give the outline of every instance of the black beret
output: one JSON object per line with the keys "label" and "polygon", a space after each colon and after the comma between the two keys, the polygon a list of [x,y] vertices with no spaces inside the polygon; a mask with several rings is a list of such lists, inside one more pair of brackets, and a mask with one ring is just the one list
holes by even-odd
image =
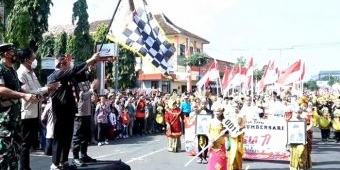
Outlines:
{"label": "black beret", "polygon": [[1,54],[8,51],[13,50],[15,50],[15,48],[13,44],[9,43],[4,43],[6,44],[1,44],[0,47],[0,54]]}

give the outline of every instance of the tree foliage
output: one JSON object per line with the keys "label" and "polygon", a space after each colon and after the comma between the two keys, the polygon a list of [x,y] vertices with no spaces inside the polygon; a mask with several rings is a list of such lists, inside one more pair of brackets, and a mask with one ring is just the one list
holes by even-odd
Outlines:
{"label": "tree foliage", "polygon": [[62,32],[61,34],[57,36],[55,41],[54,48],[54,55],[57,56],[61,55],[66,53],[67,43],[67,34],[66,32]]}
{"label": "tree foliage", "polygon": [[14,6],[14,0],[0,0],[0,2],[3,6],[4,7],[3,10],[4,10],[2,14],[0,14],[0,35],[1,39],[5,39],[4,38],[6,34],[6,26],[5,24],[7,21],[8,14],[10,13]]}
{"label": "tree foliage", "polygon": [[75,24],[76,22],[76,27],[74,31],[74,44],[70,45],[75,48],[73,48],[68,51],[70,55],[74,56],[76,62],[80,61],[84,61],[89,57],[91,56],[93,47],[93,42],[89,33],[90,26],[88,20],[89,17],[87,11],[88,6],[87,5],[86,0],[78,0],[73,4],[73,8],[72,23]]}
{"label": "tree foliage", "polygon": [[252,81],[256,81],[254,82],[261,80],[261,79],[263,75],[265,70],[263,68],[261,69],[255,68],[254,71],[254,80]]}
{"label": "tree foliage", "polygon": [[41,43],[43,39],[42,34],[48,30],[48,17],[50,13],[50,6],[53,5],[51,0],[15,0],[13,9],[10,13],[8,17],[8,25],[6,33],[6,41],[13,43],[21,48],[30,48],[37,51],[39,43]]}
{"label": "tree foliage", "polygon": [[130,88],[135,87],[136,81],[136,71],[135,73],[136,56],[138,55],[129,50],[124,48],[121,48],[119,52],[119,56],[118,61],[119,59],[118,66],[119,80],[119,84],[121,89],[126,89]]}
{"label": "tree foliage", "polygon": [[51,35],[44,37],[42,42],[37,51],[37,55],[39,58],[43,58],[49,56],[53,56],[54,52],[54,50],[55,38]]}
{"label": "tree foliage", "polygon": [[312,91],[320,89],[319,88],[317,85],[316,81],[309,80],[311,81],[305,82],[303,84],[304,88],[307,88],[308,90],[312,90]]}
{"label": "tree foliage", "polygon": [[207,64],[208,58],[207,54],[203,53],[196,53],[192,55],[185,59],[185,63],[190,66],[199,66],[197,67],[203,66]]}
{"label": "tree foliage", "polygon": [[73,55],[74,57],[73,53],[74,55],[74,50],[76,49],[75,42],[75,37],[74,35],[70,35],[69,37],[68,35],[66,50],[66,54]]}
{"label": "tree foliage", "polygon": [[246,59],[242,56],[240,57],[238,57],[236,62],[235,65],[242,67],[244,67],[246,64]]}
{"label": "tree foliage", "polygon": [[106,30],[108,27],[108,25],[104,24],[100,24],[96,29],[96,31],[93,37],[93,40],[97,43],[101,43],[104,39],[106,37],[105,32],[106,34]]}

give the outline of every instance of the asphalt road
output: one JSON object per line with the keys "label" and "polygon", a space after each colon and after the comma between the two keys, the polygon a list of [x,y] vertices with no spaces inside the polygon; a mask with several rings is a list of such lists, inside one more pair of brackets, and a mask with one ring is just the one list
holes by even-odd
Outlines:
{"label": "asphalt road", "polygon": [[[184,150],[184,145],[182,145],[182,152],[176,153],[171,153],[166,150],[167,140],[165,136],[161,135],[149,135],[151,136],[138,137],[134,137],[126,139],[113,140],[109,145],[97,146],[90,146],[88,152],[90,156],[99,160],[97,163],[89,165],[86,167],[79,169],[88,170],[92,170],[106,166],[116,160],[121,160],[129,165],[132,170],[206,170],[207,166],[204,164],[197,164],[195,160],[187,167],[183,166],[193,157],[187,155]],[[316,130],[314,133],[313,150],[312,154],[313,166],[312,170],[340,170],[340,143],[336,143],[332,141],[327,144],[320,142],[320,133]],[[289,162],[267,161],[268,162],[260,161],[255,161],[245,160],[243,164],[245,169],[248,165],[250,170],[285,170],[289,169]],[[31,166],[32,170],[48,170],[51,163],[51,158],[38,153],[32,153],[31,160]],[[72,157],[70,153],[70,162]]]}

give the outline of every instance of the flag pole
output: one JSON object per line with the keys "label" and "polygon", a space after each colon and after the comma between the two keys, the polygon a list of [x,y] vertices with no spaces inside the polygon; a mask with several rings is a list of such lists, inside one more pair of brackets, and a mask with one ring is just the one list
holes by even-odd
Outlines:
{"label": "flag pole", "polygon": [[[99,61],[96,65],[96,69],[97,71],[96,73],[99,80],[99,84],[98,89],[99,93],[97,94],[101,95],[99,96],[104,95],[105,83],[105,60],[101,60],[103,61]],[[107,35],[108,34],[113,21],[116,14],[120,5],[121,1],[122,0],[119,0],[117,4],[114,12],[111,19],[109,24],[106,30],[102,41],[100,45],[99,49],[97,49],[97,43],[95,46],[95,51],[97,52],[101,51],[101,50],[103,46],[106,41]],[[115,84],[116,89],[115,87],[116,92],[118,87],[117,85],[117,81]],[[118,56],[112,56],[113,60],[114,59]],[[118,60],[117,58],[116,58],[116,65]],[[117,76],[115,76],[115,79],[117,79]]]}
{"label": "flag pole", "polygon": [[[122,0],[119,0],[117,5],[112,16],[112,17],[106,30],[102,41],[100,47],[98,51],[99,51],[101,50],[103,46],[106,41],[106,37],[109,32],[109,31],[114,19],[119,7]],[[129,2],[130,4],[130,1]]]}
{"label": "flag pole", "polygon": [[251,89],[250,94],[251,92],[250,96],[251,94],[253,100],[255,98],[254,89],[254,66],[252,66],[252,70],[251,83],[251,87],[250,87]]}

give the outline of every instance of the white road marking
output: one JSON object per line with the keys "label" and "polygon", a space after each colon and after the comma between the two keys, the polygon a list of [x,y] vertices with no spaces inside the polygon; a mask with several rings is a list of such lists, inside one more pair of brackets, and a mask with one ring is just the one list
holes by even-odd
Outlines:
{"label": "white road marking", "polygon": [[110,154],[103,155],[95,157],[93,158],[98,159],[99,159],[107,157],[110,157],[117,154],[122,154],[126,152],[119,151],[121,152],[117,152]]}
{"label": "white road marking", "polygon": [[[118,152],[115,151],[115,153],[103,155],[95,157],[93,158],[98,159],[99,159],[107,157],[110,157],[114,155],[126,153],[118,150]],[[33,154],[35,153],[31,154],[31,156],[42,157],[51,157],[43,154]],[[74,157],[70,157],[70,156],[67,158],[71,159]]]}
{"label": "white road marking", "polygon": [[163,151],[167,149],[165,146],[164,148],[162,148],[160,149],[149,153],[141,156],[139,157],[133,158],[128,161],[124,162],[126,163],[130,163],[133,162],[137,160],[142,160],[144,158],[152,155]]}

